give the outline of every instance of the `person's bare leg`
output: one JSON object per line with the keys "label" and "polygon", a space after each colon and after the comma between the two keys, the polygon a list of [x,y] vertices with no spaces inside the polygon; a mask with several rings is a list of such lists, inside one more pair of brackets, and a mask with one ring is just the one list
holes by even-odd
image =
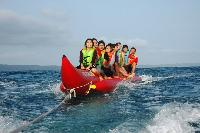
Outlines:
{"label": "person's bare leg", "polygon": [[132,69],[131,74],[126,78],[129,79],[136,77],[135,76],[136,63],[133,63],[132,65]]}
{"label": "person's bare leg", "polygon": [[119,77],[119,67],[117,63],[113,64],[115,65],[115,72],[116,70],[115,75]]}
{"label": "person's bare leg", "polygon": [[121,67],[119,70],[123,77],[128,77],[129,76],[125,69],[123,68],[125,67]]}
{"label": "person's bare leg", "polygon": [[100,73],[96,68],[92,68],[91,71],[94,75],[95,76],[99,77],[100,81],[104,80],[103,79],[103,78]]}

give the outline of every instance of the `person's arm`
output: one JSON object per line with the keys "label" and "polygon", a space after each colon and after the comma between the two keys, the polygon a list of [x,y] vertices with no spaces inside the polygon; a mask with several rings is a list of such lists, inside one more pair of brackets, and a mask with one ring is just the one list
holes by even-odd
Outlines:
{"label": "person's arm", "polygon": [[85,69],[83,65],[83,54],[81,49],[80,54],[80,60],[79,60],[81,67],[81,69]]}
{"label": "person's arm", "polygon": [[118,63],[118,57],[117,52],[119,51],[116,51],[115,54],[115,63]]}
{"label": "person's arm", "polygon": [[125,62],[125,54],[123,52],[122,57],[122,65],[120,66],[124,66]]}
{"label": "person's arm", "polygon": [[103,65],[104,67],[108,67],[109,63],[108,65],[109,61],[109,57],[107,52],[105,52],[104,57]]}
{"label": "person's arm", "polygon": [[98,62],[98,57],[97,50],[94,50],[93,56],[91,64],[94,65],[96,65],[97,60]]}
{"label": "person's arm", "polygon": [[135,75],[136,66],[138,62],[138,57],[135,57],[135,60],[132,65],[132,70],[130,76],[130,77],[134,77]]}
{"label": "person's arm", "polygon": [[132,65],[132,68],[131,75],[134,74],[135,76],[136,65],[135,61]]}

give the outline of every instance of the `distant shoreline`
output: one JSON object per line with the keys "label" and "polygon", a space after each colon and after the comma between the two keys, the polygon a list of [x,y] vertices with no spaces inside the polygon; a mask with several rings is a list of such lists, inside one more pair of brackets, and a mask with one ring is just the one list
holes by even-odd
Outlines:
{"label": "distant shoreline", "polygon": [[60,70],[60,66],[52,65],[47,66],[33,65],[12,65],[0,64],[0,71],[21,71],[36,70],[53,70],[58,71]]}
{"label": "distant shoreline", "polygon": [[[51,70],[60,71],[60,67],[62,66],[52,65],[47,66],[35,65],[14,65],[0,64],[0,71],[21,71],[36,70]],[[138,65],[138,68],[149,68],[164,67],[199,67],[200,65],[200,63],[194,63],[188,64],[190,63],[186,64],[188,63],[184,64],[167,64],[163,65],[165,64],[161,65]]]}
{"label": "distant shoreline", "polygon": [[138,65],[138,68],[150,68],[163,67],[200,67],[200,63],[184,63],[182,64],[167,64],[153,65]]}

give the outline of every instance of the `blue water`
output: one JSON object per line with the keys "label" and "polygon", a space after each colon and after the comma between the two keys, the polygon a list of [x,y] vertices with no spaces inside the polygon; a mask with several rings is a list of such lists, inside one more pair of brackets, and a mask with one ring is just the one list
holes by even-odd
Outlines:
{"label": "blue water", "polygon": [[[161,68],[143,68],[137,69],[137,73],[142,77],[143,82],[138,84],[127,82],[123,82],[119,84],[115,92],[108,94],[88,97],[80,100],[72,101],[66,105],[62,105],[57,111],[49,115],[39,122],[32,125],[24,130],[23,132],[30,132],[57,133],[61,132],[84,133],[93,132],[102,133],[123,133],[127,132],[140,133],[185,133],[200,132],[200,67],[163,67]],[[50,110],[60,103],[64,99],[63,94],[59,91],[60,75],[59,71],[12,71],[10,72],[0,72],[0,132],[4,133],[9,132],[27,122],[32,120],[41,114]]]}

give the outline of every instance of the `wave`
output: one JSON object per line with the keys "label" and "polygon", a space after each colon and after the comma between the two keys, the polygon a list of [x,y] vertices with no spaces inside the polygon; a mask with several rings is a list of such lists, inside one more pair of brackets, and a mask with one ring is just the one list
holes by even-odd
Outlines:
{"label": "wave", "polygon": [[194,73],[189,73],[185,74],[175,75],[164,76],[166,77],[161,77],[157,76],[159,77],[154,77],[151,75],[143,75],[139,76],[142,78],[142,83],[140,83],[140,85],[144,85],[149,84],[153,82],[162,81],[163,80],[175,78],[182,78],[194,76]]}
{"label": "wave", "polygon": [[143,129],[140,125],[141,120],[130,119],[122,123],[113,129],[108,130],[111,133],[122,133],[120,132],[127,133],[135,132],[144,133],[192,133],[196,131],[200,131],[200,105],[189,104],[171,103],[167,104],[160,108],[160,110],[150,121],[146,120],[145,121],[147,122],[142,122],[144,127]]}
{"label": "wave", "polygon": [[155,81],[158,81],[158,78],[156,77],[151,76],[153,75],[143,75],[139,76],[142,78],[142,83],[139,84],[143,84],[143,85],[151,83]]}
{"label": "wave", "polygon": [[57,83],[53,84],[53,85],[49,87],[52,92],[57,96],[61,95],[62,94],[63,94],[60,89],[60,83]]}
{"label": "wave", "polygon": [[32,95],[41,94],[41,93],[45,94],[54,93],[56,95],[57,95],[62,92],[60,91],[59,87],[60,89],[60,83],[48,83],[45,85],[44,85],[40,83],[34,83],[32,84],[28,84],[21,87],[19,88],[24,89],[30,88],[29,89]]}
{"label": "wave", "polygon": [[141,133],[189,133],[197,131],[195,130],[200,130],[200,127],[197,126],[195,127],[191,125],[198,125],[198,124],[200,121],[200,106],[198,105],[185,104],[173,103],[169,103],[171,104],[164,105],[160,110],[155,116],[152,120],[149,125],[147,125],[145,129],[140,132]]}
{"label": "wave", "polygon": [[0,132],[3,133],[8,133],[15,129],[21,125],[25,124],[27,122],[25,121],[14,120],[14,119],[7,116],[0,116]]}
{"label": "wave", "polygon": [[141,75],[140,78],[141,76],[142,80],[143,81],[139,82],[134,83],[136,82],[132,82],[128,80],[120,81],[122,82],[118,83],[117,87],[121,87],[121,86],[129,88],[131,90],[135,90],[137,86],[138,87],[141,87],[143,85],[147,85],[153,82],[158,81],[161,79],[158,77],[154,77],[151,75]]}
{"label": "wave", "polygon": [[0,85],[6,88],[15,86],[16,84],[16,82],[14,81],[3,81],[5,82],[1,81],[0,80]]}

